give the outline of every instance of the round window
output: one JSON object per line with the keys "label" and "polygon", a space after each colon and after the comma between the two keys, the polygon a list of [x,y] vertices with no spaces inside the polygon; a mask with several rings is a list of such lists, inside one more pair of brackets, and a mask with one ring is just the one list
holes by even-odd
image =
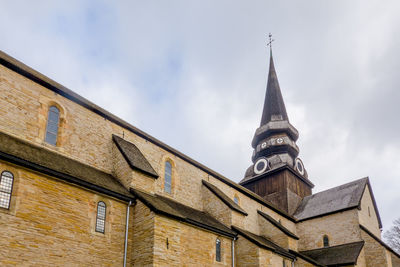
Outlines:
{"label": "round window", "polygon": [[304,174],[304,167],[302,162],[298,157],[295,162],[295,167],[298,172],[302,175]]}
{"label": "round window", "polygon": [[261,158],[257,160],[254,166],[254,171],[256,174],[260,174],[264,172],[268,169],[268,160],[265,158]]}

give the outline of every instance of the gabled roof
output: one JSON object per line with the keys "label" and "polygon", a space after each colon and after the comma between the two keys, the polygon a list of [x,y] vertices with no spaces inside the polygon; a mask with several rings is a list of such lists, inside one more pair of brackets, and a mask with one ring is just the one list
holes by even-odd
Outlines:
{"label": "gabled roof", "polygon": [[248,231],[235,226],[232,226],[233,231],[234,230],[247,239],[251,242],[262,248],[269,250],[275,253],[288,258],[294,259],[295,257],[294,255],[290,253],[285,249],[279,246],[265,237],[254,234]]}
{"label": "gabled roof", "polygon": [[305,197],[302,201],[294,214],[295,217],[300,221],[322,216],[354,208],[360,208],[362,197],[366,187],[368,185],[378,219],[380,228],[382,226],[380,216],[376,204],[369,181],[368,177],[348,183]]}
{"label": "gabled roof", "polygon": [[259,210],[257,212],[264,218],[280,230],[285,234],[288,236],[297,240],[299,240],[299,237],[286,228],[280,223],[267,214]]}
{"label": "gabled roof", "polygon": [[171,153],[179,158],[200,169],[206,173],[237,190],[261,204],[266,206],[288,219],[294,222],[295,218],[269,201],[267,201],[258,195],[244,187],[236,183],[215,171],[200,163],[186,155],[162,142],[154,137],[146,133],[125,121],[121,119],[74,92],[44,75],[38,72],[21,62],[0,50],[0,64],[11,70],[36,83],[70,100],[121,127],[128,130],[149,142]]}
{"label": "gabled roof", "polygon": [[357,260],[362,248],[364,245],[364,241],[360,241],[358,242],[350,243],[341,245],[323,248],[305,251],[300,251],[300,253],[306,256],[311,258],[320,263],[327,266],[344,266],[356,264]]}
{"label": "gabled roof", "polygon": [[141,171],[153,177],[158,178],[158,175],[151,165],[144,156],[138,148],[132,143],[121,138],[121,137],[112,134],[112,138],[117,147],[129,165],[132,169]]}
{"label": "gabled roof", "polygon": [[214,185],[204,180],[202,180],[203,185],[205,186],[225,204],[230,208],[246,216],[248,215],[243,209],[230,198],[218,188]]}
{"label": "gabled roof", "polygon": [[95,191],[104,193],[126,201],[133,198],[127,189],[115,178],[111,175],[72,159],[66,157],[62,155],[44,148],[22,140],[4,133],[0,131],[0,158],[7,161],[60,179],[72,183],[88,188]]}
{"label": "gabled roof", "polygon": [[216,219],[205,212],[197,210],[177,202],[173,200],[163,196],[155,194],[156,195],[149,194],[139,190],[131,188],[131,192],[142,202],[153,211],[156,213],[171,217],[180,221],[191,224],[204,229],[220,234],[230,237],[233,237],[237,234],[229,228],[221,223]]}

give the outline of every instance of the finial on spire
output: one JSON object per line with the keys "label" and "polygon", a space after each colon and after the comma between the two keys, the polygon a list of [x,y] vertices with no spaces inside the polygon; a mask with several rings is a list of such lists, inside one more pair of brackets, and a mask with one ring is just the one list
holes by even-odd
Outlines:
{"label": "finial on spire", "polygon": [[268,41],[267,46],[271,47],[270,48],[270,52],[272,53],[272,43],[274,40],[273,38],[272,40],[272,35],[270,32],[268,38],[269,36],[269,43]]}

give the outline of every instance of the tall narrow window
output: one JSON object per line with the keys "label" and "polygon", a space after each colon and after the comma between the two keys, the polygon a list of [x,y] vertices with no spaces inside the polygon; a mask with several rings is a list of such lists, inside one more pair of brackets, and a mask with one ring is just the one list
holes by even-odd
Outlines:
{"label": "tall narrow window", "polygon": [[164,191],[168,193],[171,193],[172,175],[172,166],[170,162],[166,161],[165,166],[164,187]]}
{"label": "tall narrow window", "polygon": [[59,124],[59,117],[60,113],[58,108],[54,106],[49,107],[48,117],[45,140],[46,142],[52,145],[56,145],[57,141],[58,130]]}
{"label": "tall narrow window", "polygon": [[216,260],[217,262],[221,262],[221,243],[220,239],[217,238],[216,241]]}
{"label": "tall narrow window", "polygon": [[100,201],[99,203],[98,201],[97,209],[96,226],[96,232],[104,233],[105,232],[105,228],[106,210],[106,205],[104,202]]}
{"label": "tall narrow window", "polygon": [[323,243],[324,247],[329,247],[329,239],[327,235],[324,235],[323,238]]}
{"label": "tall narrow window", "polygon": [[13,180],[14,178],[12,173],[7,171],[3,171],[1,175],[0,180],[0,208],[2,208],[9,209],[10,205],[12,190],[13,184]]}
{"label": "tall narrow window", "polygon": [[238,196],[234,196],[233,200],[234,200],[235,203],[239,205],[239,200]]}

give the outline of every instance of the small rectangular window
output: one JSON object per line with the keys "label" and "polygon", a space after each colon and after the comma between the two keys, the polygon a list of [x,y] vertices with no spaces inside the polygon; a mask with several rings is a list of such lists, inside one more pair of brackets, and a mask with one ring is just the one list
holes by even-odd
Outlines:
{"label": "small rectangular window", "polygon": [[97,210],[96,225],[96,232],[105,233],[105,229],[106,211],[106,205],[104,202],[100,201],[97,206]]}
{"label": "small rectangular window", "polygon": [[7,171],[3,171],[1,175],[0,180],[0,208],[2,208],[9,209],[11,200],[12,189],[13,185],[13,180],[14,178],[12,173]]}
{"label": "small rectangular window", "polygon": [[221,243],[220,239],[217,238],[216,241],[216,260],[217,262],[221,262]]}

